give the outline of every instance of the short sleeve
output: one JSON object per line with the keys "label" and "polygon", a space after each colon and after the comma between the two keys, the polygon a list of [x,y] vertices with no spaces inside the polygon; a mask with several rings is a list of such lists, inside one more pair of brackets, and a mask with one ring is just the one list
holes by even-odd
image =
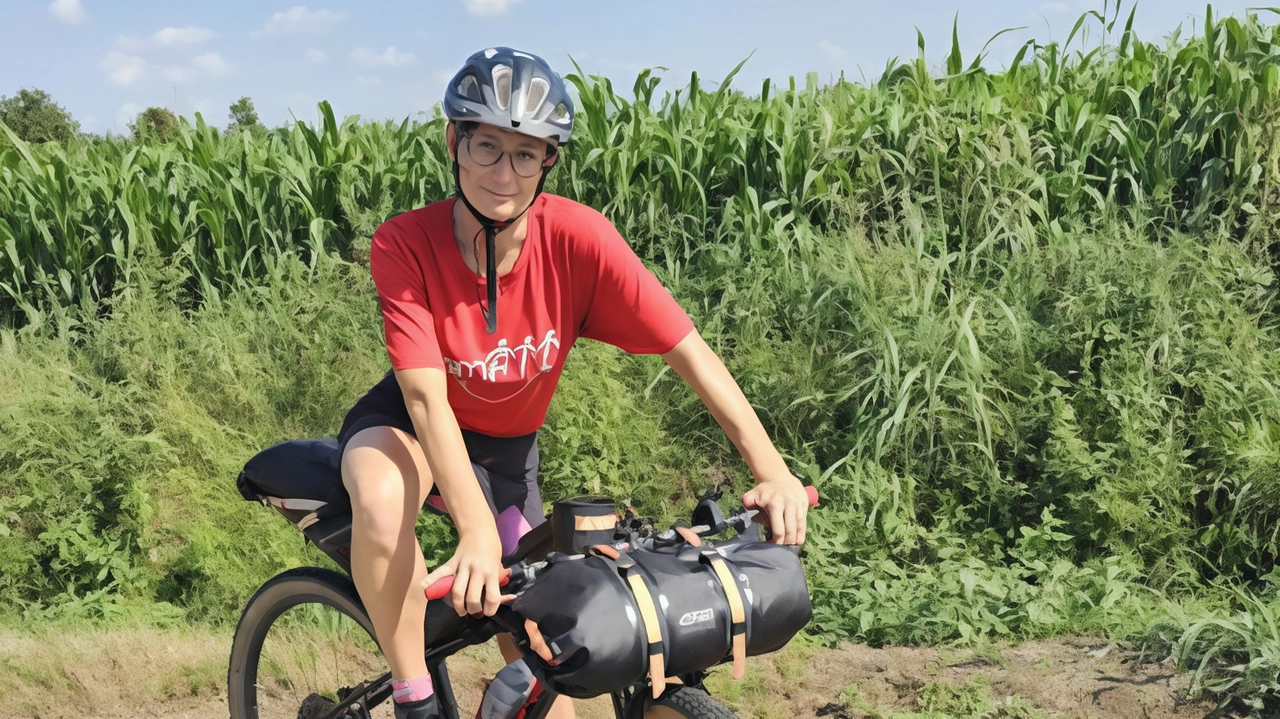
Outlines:
{"label": "short sleeve", "polygon": [[377,289],[383,322],[387,352],[393,368],[397,370],[431,367],[443,370],[444,365],[435,330],[434,320],[429,306],[424,276],[420,266],[420,259],[407,248],[399,229],[385,224],[375,232],[370,250],[370,269]]}
{"label": "short sleeve", "polygon": [[593,212],[594,218],[586,225],[592,237],[583,238],[594,248],[596,281],[595,291],[587,310],[581,336],[611,344],[633,354],[662,354],[672,349],[694,329],[692,322],[669,292],[640,260],[604,215]]}

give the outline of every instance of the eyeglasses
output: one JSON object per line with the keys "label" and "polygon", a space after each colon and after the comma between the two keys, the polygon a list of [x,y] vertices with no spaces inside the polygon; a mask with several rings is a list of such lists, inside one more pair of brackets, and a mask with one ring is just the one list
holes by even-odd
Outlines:
{"label": "eyeglasses", "polygon": [[541,173],[545,162],[553,153],[549,151],[546,155],[540,156],[528,149],[506,150],[499,144],[489,139],[481,138],[476,138],[472,135],[466,135],[466,147],[469,157],[478,165],[487,167],[496,164],[504,154],[508,156],[513,170],[517,175],[527,178],[534,177]]}

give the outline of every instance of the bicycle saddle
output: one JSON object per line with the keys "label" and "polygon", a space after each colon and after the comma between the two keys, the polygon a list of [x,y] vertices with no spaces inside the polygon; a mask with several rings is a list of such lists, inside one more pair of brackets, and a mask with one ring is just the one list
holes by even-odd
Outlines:
{"label": "bicycle saddle", "polygon": [[351,513],[350,498],[343,484],[340,469],[341,454],[338,442],[333,437],[313,440],[296,440],[279,443],[259,452],[247,462],[237,479],[237,486],[244,497],[251,501],[264,501],[283,509],[314,513],[320,518]]}

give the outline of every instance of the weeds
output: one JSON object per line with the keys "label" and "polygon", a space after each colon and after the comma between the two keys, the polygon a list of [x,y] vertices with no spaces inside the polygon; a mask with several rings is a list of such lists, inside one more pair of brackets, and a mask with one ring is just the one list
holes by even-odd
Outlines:
{"label": "weeds", "polygon": [[[1206,687],[1263,706],[1276,692],[1271,590],[1280,515],[1280,341],[1276,320],[1276,113],[1280,30],[1249,17],[1208,19],[1202,32],[1157,46],[1131,33],[1132,13],[1086,14],[1077,29],[1102,26],[1103,45],[1028,44],[1008,70],[994,74],[953,46],[942,78],[918,59],[890,63],[876,84],[767,84],[753,97],[699,79],[670,93],[646,70],[624,97],[609,79],[575,72],[582,124],[549,188],[604,210],[663,280],[726,362],[796,471],[820,488],[828,509],[814,513],[808,560],[817,631],[828,641],[964,643],[1085,631],[1173,646]],[[388,214],[444,197],[449,186],[441,118],[415,124],[339,122],[323,103],[317,120],[264,136],[223,137],[196,117],[166,146],[113,141],[29,147],[11,137],[0,156],[0,606],[7,617],[111,619],[151,601],[160,615],[229,619],[255,586],[281,567],[320,560],[283,521],[239,502],[230,480],[253,451],[283,439],[334,434],[347,407],[386,370],[373,289],[360,262],[371,230]],[[546,497],[602,491],[670,521],[712,481],[745,490],[749,473],[695,396],[656,360],[585,343],[571,357],[541,440]],[[453,537],[440,521],[419,524],[429,560],[443,559]]]}

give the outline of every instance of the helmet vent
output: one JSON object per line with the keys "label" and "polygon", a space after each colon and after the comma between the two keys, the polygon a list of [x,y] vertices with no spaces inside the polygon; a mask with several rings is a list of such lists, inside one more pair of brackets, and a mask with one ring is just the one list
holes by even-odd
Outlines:
{"label": "helmet vent", "polygon": [[530,89],[525,108],[526,113],[531,113],[535,112],[547,95],[550,88],[549,84],[545,79],[536,77],[530,82]]}
{"label": "helmet vent", "polygon": [[505,65],[496,65],[492,71],[497,104],[500,109],[507,110],[510,104],[511,94],[512,67]]}
{"label": "helmet vent", "polygon": [[474,75],[468,74],[461,79],[458,84],[457,89],[458,94],[463,96],[473,101],[479,102],[482,101],[480,96],[478,83]]}
{"label": "helmet vent", "polygon": [[561,122],[567,118],[569,114],[568,109],[564,103],[559,103],[553,110],[550,116],[554,121]]}

